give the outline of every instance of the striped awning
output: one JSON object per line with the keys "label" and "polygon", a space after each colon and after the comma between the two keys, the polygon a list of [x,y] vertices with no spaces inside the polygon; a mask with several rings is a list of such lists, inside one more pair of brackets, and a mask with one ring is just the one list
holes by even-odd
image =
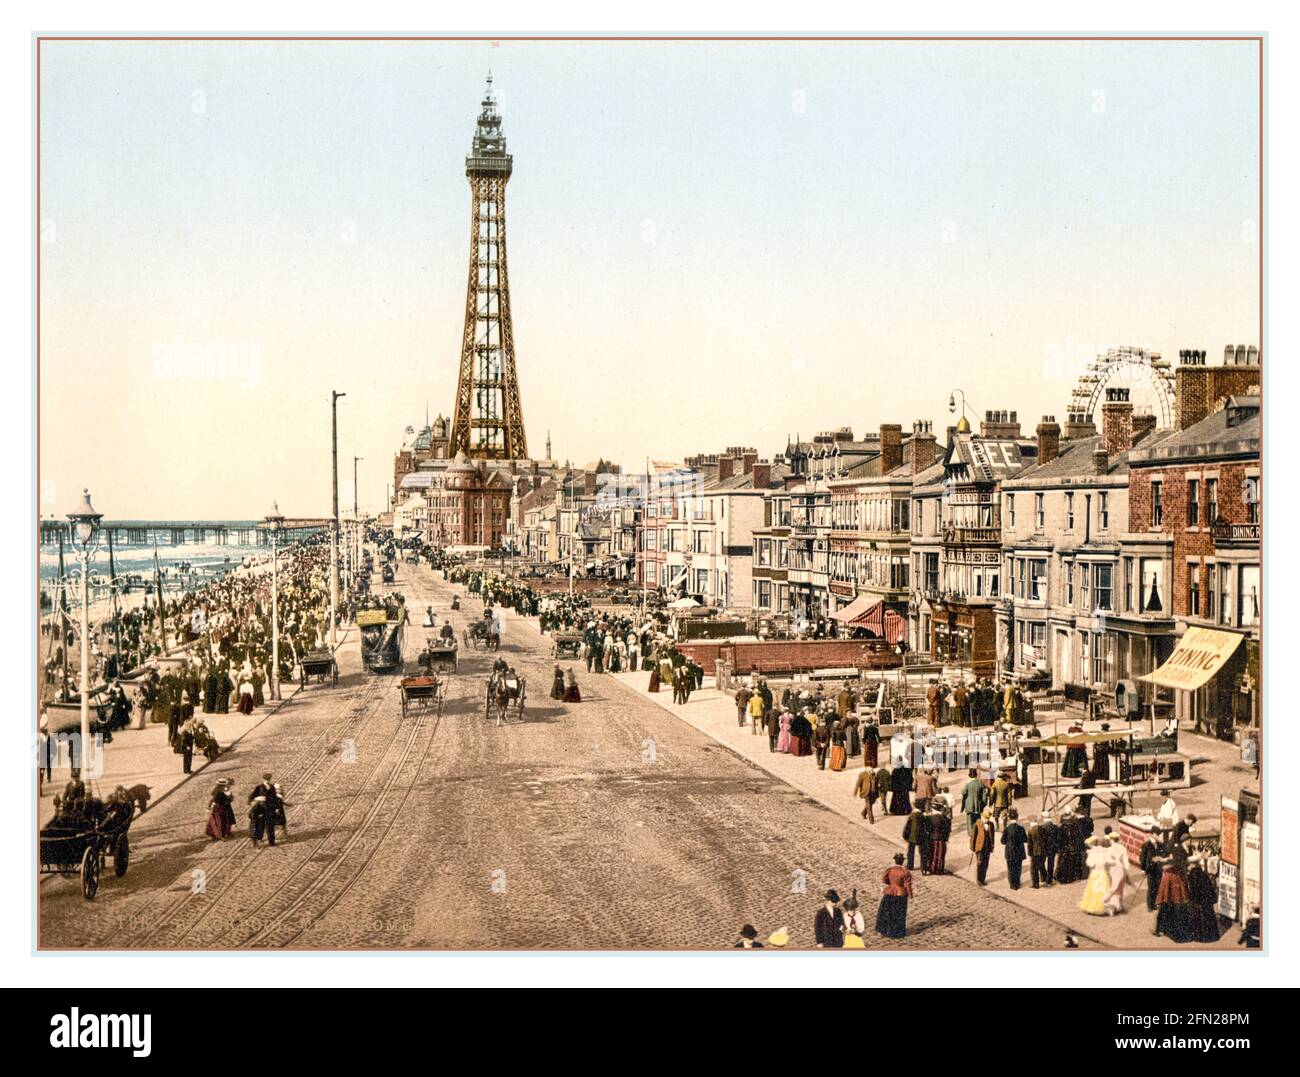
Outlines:
{"label": "striped awning", "polygon": [[[833,616],[845,621],[848,627],[864,629],[892,644],[896,644],[907,636],[906,620],[894,610],[888,607],[882,599],[853,616],[846,618],[838,614]],[[860,597],[841,614],[848,614],[865,596]]]}

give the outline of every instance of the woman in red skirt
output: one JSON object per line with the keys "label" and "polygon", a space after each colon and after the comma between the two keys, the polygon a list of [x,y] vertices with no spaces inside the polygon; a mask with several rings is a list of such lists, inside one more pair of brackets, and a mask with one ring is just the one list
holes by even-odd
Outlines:
{"label": "woman in red skirt", "polygon": [[881,878],[884,887],[876,922],[876,933],[888,938],[905,938],[908,902],[913,894],[911,872],[904,867],[904,857],[901,853],[894,856],[894,865],[886,870]]}

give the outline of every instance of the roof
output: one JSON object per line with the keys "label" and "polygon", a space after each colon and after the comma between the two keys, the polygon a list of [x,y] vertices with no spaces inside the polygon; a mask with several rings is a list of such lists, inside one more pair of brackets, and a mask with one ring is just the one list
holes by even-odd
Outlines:
{"label": "roof", "polygon": [[[1127,475],[1130,457],[1139,450],[1135,448],[1111,457],[1104,475],[1096,471],[1092,454],[1104,445],[1102,435],[1088,437],[1061,441],[1057,457],[1045,463],[1033,463],[1008,481],[1008,486],[1015,487],[1049,483],[1063,483],[1078,479],[1122,478]],[[1156,430],[1146,435],[1137,445],[1142,448],[1159,444],[1170,436],[1170,430]]]}
{"label": "roof", "polygon": [[1183,430],[1173,432],[1151,447],[1141,444],[1130,453],[1131,462],[1137,464],[1214,455],[1258,454],[1260,450],[1260,423],[1259,397],[1230,397],[1227,406]]}
{"label": "roof", "polygon": [[399,489],[406,490],[421,490],[430,488],[433,484],[434,473],[430,471],[419,471],[410,473],[403,477]]}
{"label": "roof", "polygon": [[998,482],[1016,475],[1031,461],[1026,439],[986,437],[958,431],[955,434],[945,461],[948,466],[965,466],[969,471],[972,479],[977,482]]}

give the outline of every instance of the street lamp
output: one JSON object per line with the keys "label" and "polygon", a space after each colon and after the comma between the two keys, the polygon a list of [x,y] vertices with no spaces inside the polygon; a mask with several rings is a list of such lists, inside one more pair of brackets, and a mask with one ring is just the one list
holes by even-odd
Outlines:
{"label": "street lamp", "polygon": [[89,627],[89,565],[97,540],[102,514],[96,511],[91,503],[89,492],[85,488],[82,501],[75,512],[69,514],[73,538],[81,564],[81,629],[80,652],[80,734],[76,772],[78,777],[88,757],[90,742],[89,715],[89,652],[90,648]]}
{"label": "street lamp", "polygon": [[284,517],[279,513],[278,502],[273,502],[273,511],[265,517],[265,522],[271,537],[273,557],[272,588],[272,650],[271,699],[280,700],[279,681],[278,617],[278,536],[283,527]]}

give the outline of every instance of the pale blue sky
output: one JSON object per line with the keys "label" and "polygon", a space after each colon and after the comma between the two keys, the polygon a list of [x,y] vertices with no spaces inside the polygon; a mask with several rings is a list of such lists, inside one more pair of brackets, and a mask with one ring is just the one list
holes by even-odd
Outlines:
{"label": "pale blue sky", "polygon": [[[746,442],[770,456],[791,432],[927,418],[945,426],[949,389],[962,385],[975,408],[1017,408],[1029,427],[1045,411],[1063,418],[1076,367],[1100,347],[1135,343],[1164,351],[1257,342],[1258,53],[1256,44],[509,43],[47,44],[42,49],[43,342],[42,375],[43,512],[66,512],[82,484],[110,516],[254,516],[277,498],[287,512],[328,511],[328,390],[349,392],[340,409],[340,500],[351,504],[351,455],[361,455],[361,503],[378,508],[403,426],[451,407],[462,327],[470,201],[462,166],[490,64],[515,165],[508,201],[509,260],[518,362],[530,450],[540,456],[548,428],[559,458],[668,459]],[[178,343],[249,357],[222,377],[193,377],[170,363]]]}

